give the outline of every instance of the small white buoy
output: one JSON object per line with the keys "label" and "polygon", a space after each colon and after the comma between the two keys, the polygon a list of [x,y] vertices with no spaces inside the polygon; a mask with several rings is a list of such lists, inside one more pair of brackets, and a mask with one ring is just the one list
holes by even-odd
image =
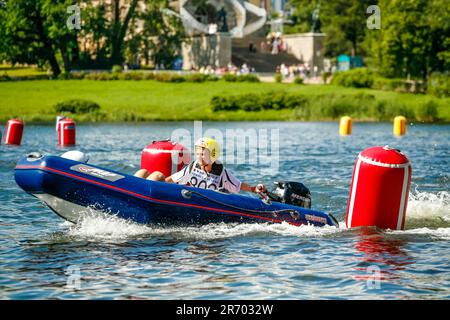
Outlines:
{"label": "small white buoy", "polygon": [[76,150],[70,150],[72,151],[68,151],[61,155],[62,158],[64,158],[80,162],[87,163],[89,159],[89,156],[86,154],[80,151]]}

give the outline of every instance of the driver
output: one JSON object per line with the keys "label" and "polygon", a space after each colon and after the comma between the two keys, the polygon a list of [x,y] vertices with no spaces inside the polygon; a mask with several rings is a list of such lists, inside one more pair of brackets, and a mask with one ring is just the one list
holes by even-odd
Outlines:
{"label": "driver", "polygon": [[202,137],[195,144],[195,151],[196,159],[187,165],[181,170],[166,178],[161,172],[157,171],[150,174],[146,169],[141,169],[135,173],[135,176],[151,180],[188,185],[200,188],[224,191],[232,193],[237,193],[241,190],[257,193],[265,193],[267,190],[263,184],[252,186],[246,183],[242,182],[230,173],[222,164],[217,161],[221,153],[220,147],[217,141],[207,137]]}

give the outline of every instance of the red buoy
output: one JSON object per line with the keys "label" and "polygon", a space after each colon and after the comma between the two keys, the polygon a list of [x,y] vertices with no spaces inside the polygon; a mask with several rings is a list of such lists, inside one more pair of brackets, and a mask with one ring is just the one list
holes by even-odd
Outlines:
{"label": "red buoy", "polygon": [[411,175],[411,166],[406,156],[398,150],[387,147],[372,147],[367,149],[360,153],[355,163],[347,209],[346,224],[348,228],[360,226],[374,226],[385,229],[400,230],[404,229],[406,211],[410,185]]}
{"label": "red buoy", "polygon": [[24,125],[22,121],[18,119],[12,119],[7,122],[4,140],[4,144],[13,145],[20,145],[23,133]]}
{"label": "red buoy", "polygon": [[191,158],[188,150],[183,145],[167,140],[161,141],[154,141],[143,149],[141,156],[141,168],[147,170],[151,173],[155,171],[158,171],[162,173],[167,177],[182,169],[184,165],[190,162]]}
{"label": "red buoy", "polygon": [[58,122],[58,145],[64,146],[68,146],[75,145],[76,141],[76,129],[75,124],[73,120],[68,118],[64,118]]}

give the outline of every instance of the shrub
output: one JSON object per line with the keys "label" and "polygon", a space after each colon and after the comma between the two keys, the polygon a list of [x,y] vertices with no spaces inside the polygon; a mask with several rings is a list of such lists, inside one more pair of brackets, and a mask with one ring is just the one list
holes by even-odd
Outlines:
{"label": "shrub", "polygon": [[185,78],[177,74],[164,72],[166,73],[155,73],[155,80],[162,82],[168,82],[177,83],[184,82],[185,80]]}
{"label": "shrub", "polygon": [[120,80],[122,78],[122,74],[120,73],[112,73],[108,74],[108,79],[111,80]]}
{"label": "shrub", "polygon": [[433,99],[431,99],[426,102],[420,105],[417,109],[416,116],[420,121],[424,121],[431,122],[439,120],[438,115],[438,106],[437,102]]}
{"label": "shrub", "polygon": [[72,79],[76,79],[76,80],[80,79],[84,79],[86,77],[87,73],[88,72],[84,72],[80,71],[82,72],[71,72],[70,77]]}
{"label": "shrub", "polygon": [[95,74],[93,73],[89,73],[85,75],[84,79],[91,80],[96,80],[95,78]]}
{"label": "shrub", "polygon": [[275,76],[275,82],[280,83],[282,83],[282,79],[283,79],[281,74],[279,73],[278,72]]}
{"label": "shrub", "polygon": [[250,82],[255,83],[260,82],[260,80],[258,76],[254,74],[245,74],[243,75],[237,76],[236,80],[238,81],[236,82]]}
{"label": "shrub", "polygon": [[119,75],[119,79],[124,80],[141,80],[145,77],[144,76],[141,72],[128,72],[120,74]]}
{"label": "shrub", "polygon": [[307,101],[307,98],[303,96],[296,94],[286,94],[284,97],[283,104],[285,109],[292,109],[300,107],[306,105]]}
{"label": "shrub", "polygon": [[215,111],[234,111],[239,109],[239,108],[235,102],[234,98],[232,97],[214,96],[211,100],[212,110]]}
{"label": "shrub", "polygon": [[155,78],[155,74],[152,72],[147,72],[149,73],[144,73],[143,78],[145,80],[154,80]]}
{"label": "shrub", "polygon": [[376,101],[374,108],[372,109],[372,113],[371,115],[378,120],[384,120],[387,118],[386,113],[386,101],[382,100],[380,101]]}
{"label": "shrub", "polygon": [[106,80],[106,77],[108,77],[108,74],[101,72],[90,72],[92,73],[88,73],[85,77],[85,79],[92,80]]}
{"label": "shrub", "polygon": [[323,95],[320,95],[310,99],[307,102],[307,108],[309,108],[311,117],[315,119],[319,119],[323,118],[330,119],[336,119],[344,115],[352,115],[355,110],[355,106],[356,102],[350,97],[345,95],[341,96],[337,96],[333,94],[327,94]]}
{"label": "shrub", "polygon": [[363,92],[357,92],[356,94],[350,95],[343,95],[343,97],[350,98],[357,100],[359,101],[357,102],[365,102],[375,100],[375,95],[366,93],[367,92],[361,91]]}
{"label": "shrub", "polygon": [[255,94],[247,94],[237,98],[236,105],[238,102],[240,109],[247,111],[260,111],[261,109],[261,102],[259,96]]}
{"label": "shrub", "polygon": [[10,81],[12,80],[11,77],[9,77],[6,73],[2,75],[0,75],[0,81]]}
{"label": "shrub", "polygon": [[385,106],[385,117],[387,117],[383,120],[392,120],[395,116],[402,115],[406,117],[408,119],[415,119],[415,114],[413,110],[411,108],[396,100],[387,100]]}
{"label": "shrub", "polygon": [[70,73],[66,72],[63,72],[59,74],[57,78],[59,80],[65,80],[70,79]]}
{"label": "shrub", "polygon": [[352,94],[348,94],[330,93],[305,96],[297,93],[288,93],[280,91],[258,94],[251,94],[214,96],[211,101],[212,111],[235,111],[242,110],[246,111],[279,110],[287,109],[293,111],[292,113],[295,119],[308,120],[326,120],[338,119],[344,115],[348,115],[360,120],[372,120],[391,121],[395,116],[402,115],[411,120],[416,120],[428,122],[440,120],[439,115],[439,100],[436,98],[429,99],[414,105],[411,105],[397,98],[378,100],[375,95],[362,91]]}
{"label": "shrub", "polygon": [[295,114],[298,118],[306,120],[313,119],[337,119],[345,115],[361,118],[370,118],[372,119],[377,117],[376,107],[378,102],[373,95],[362,92],[355,94],[342,94],[342,95],[331,93],[318,95],[306,98],[307,97],[301,97],[302,101],[296,106]]}
{"label": "shrub", "polygon": [[304,83],[304,79],[301,77],[295,77],[294,82],[296,84],[302,84]]}
{"label": "shrub", "polygon": [[429,78],[428,82],[427,86],[428,84],[427,92],[434,95],[438,97],[450,97],[450,78],[448,74],[440,73],[433,73]]}
{"label": "shrub", "polygon": [[209,81],[214,82],[219,80],[219,78],[217,76],[213,75],[208,75],[206,80]]}
{"label": "shrub", "polygon": [[223,76],[222,75],[222,79],[228,82],[254,82],[252,83],[260,82],[260,80],[258,76],[254,74],[249,74],[237,75],[228,73]]}
{"label": "shrub", "polygon": [[272,92],[274,93],[270,93],[263,95],[266,100],[269,107],[268,109],[273,109],[277,110],[286,108],[285,102],[286,94],[283,92]]}
{"label": "shrub", "polygon": [[353,69],[348,71],[335,73],[332,80],[332,84],[338,85],[346,87],[365,88],[371,88],[373,84],[374,80],[374,75],[369,71],[365,68],[359,68]]}
{"label": "shrub", "polygon": [[293,94],[287,94],[284,92],[270,92],[263,94],[248,94],[233,96],[214,96],[211,101],[212,111],[234,111],[238,110],[253,111],[268,110],[293,109],[306,104],[306,98],[302,96]]}
{"label": "shrub", "polygon": [[95,80],[104,81],[112,80],[111,74],[103,72],[104,73],[98,73],[96,76]]}
{"label": "shrub", "polygon": [[328,84],[327,83],[328,78],[332,75],[331,74],[330,72],[323,72],[322,75],[322,79],[324,84]]}
{"label": "shrub", "polygon": [[233,74],[228,73],[226,74],[221,78],[224,80],[228,82],[236,82],[237,78],[237,76]]}
{"label": "shrub", "polygon": [[380,77],[374,77],[372,88],[375,89],[387,91],[406,92],[406,85],[404,80],[400,79],[391,79]]}
{"label": "shrub", "polygon": [[295,118],[295,119],[304,120],[310,120],[311,118],[311,110],[308,105],[300,105],[299,107],[295,108],[295,114],[294,112]]}
{"label": "shrub", "polygon": [[112,120],[111,117],[111,113],[103,111],[94,111],[96,112],[92,112],[83,114],[70,115],[75,121],[86,122],[86,121],[91,122],[109,121]]}
{"label": "shrub", "polygon": [[209,75],[207,75],[200,73],[192,73],[194,74],[187,75],[185,78],[186,81],[189,82],[201,83],[206,81],[209,80]]}
{"label": "shrub", "polygon": [[113,73],[121,73],[123,70],[122,66],[120,65],[113,65],[112,70]]}
{"label": "shrub", "polygon": [[70,100],[66,100],[58,103],[54,106],[54,110],[58,113],[69,112],[69,113],[78,114],[92,113],[100,110],[100,106],[96,103],[88,100],[72,99]]}
{"label": "shrub", "polygon": [[144,74],[143,76],[142,72],[129,72],[125,73],[128,74],[128,78],[125,80],[133,80],[138,81],[144,79]]}
{"label": "shrub", "polygon": [[132,76],[131,72],[126,72],[118,74],[119,77],[117,77],[121,80],[132,80]]}

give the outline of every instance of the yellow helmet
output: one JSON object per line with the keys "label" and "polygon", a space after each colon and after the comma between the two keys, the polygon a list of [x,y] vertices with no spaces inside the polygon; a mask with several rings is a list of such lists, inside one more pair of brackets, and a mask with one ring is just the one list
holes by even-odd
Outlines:
{"label": "yellow helmet", "polygon": [[215,140],[207,137],[203,137],[203,138],[198,139],[195,144],[195,147],[199,146],[209,150],[210,154],[210,158],[212,162],[215,162],[219,157],[221,153],[221,149],[219,143]]}

